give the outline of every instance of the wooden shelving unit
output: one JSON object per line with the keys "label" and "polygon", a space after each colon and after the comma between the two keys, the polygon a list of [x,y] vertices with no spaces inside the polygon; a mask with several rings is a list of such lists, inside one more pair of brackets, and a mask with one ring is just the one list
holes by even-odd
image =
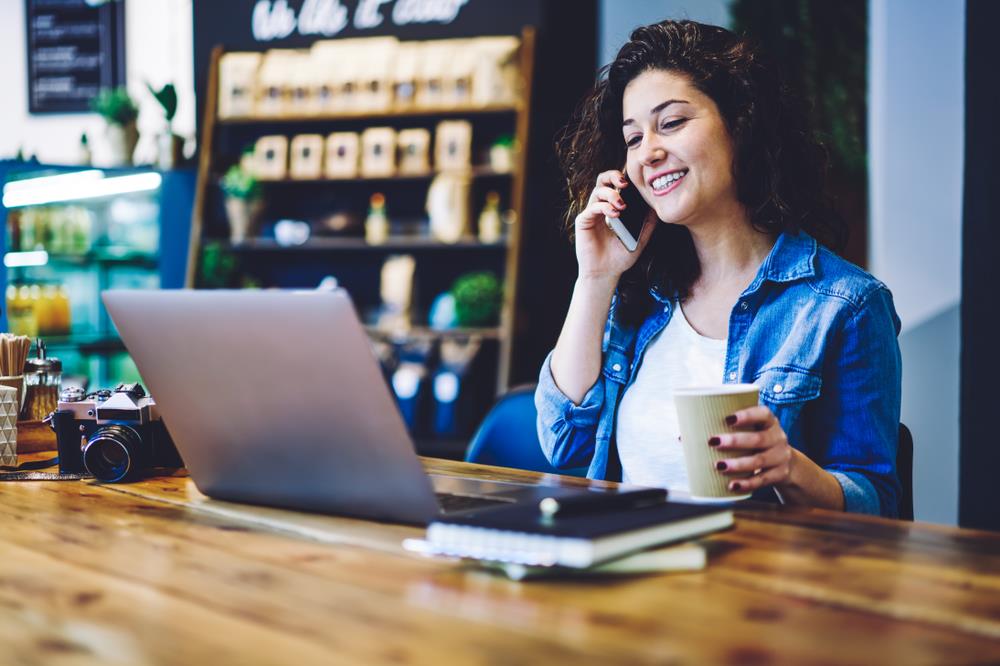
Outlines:
{"label": "wooden shelving unit", "polygon": [[[432,330],[416,320],[406,333],[415,339],[478,336],[495,346],[497,394],[508,388],[522,230],[527,150],[535,51],[535,31],[528,27],[522,32],[518,58],[521,98],[514,104],[481,107],[413,108],[341,114],[218,118],[219,65],[223,52],[218,47],[212,54],[205,101],[198,180],[196,189],[186,285],[198,288],[201,248],[210,240],[218,249],[257,268],[328,266],[332,275],[345,260],[354,268],[367,262],[377,267],[387,254],[412,253],[417,261],[417,284],[438,287],[449,270],[466,271],[477,266],[497,272],[505,287],[499,326],[481,329]],[[425,236],[393,235],[383,243],[374,246],[358,236],[313,236],[303,245],[283,246],[271,238],[255,238],[232,244],[221,233],[218,181],[225,169],[238,158],[237,138],[281,134],[289,136],[304,132],[321,133],[386,125],[400,129],[418,125],[426,127],[443,119],[465,119],[473,124],[474,145],[477,130],[483,126],[485,136],[501,127],[514,138],[517,149],[511,171],[496,171],[482,164],[472,166],[473,192],[497,191],[514,218],[500,242],[484,244],[474,237],[447,244]],[[407,188],[411,195],[431,185],[435,172],[378,177],[260,180],[266,199],[285,196],[303,199],[339,196],[339,192],[385,192],[392,221],[393,194]],[[370,326],[369,333],[375,339],[385,340],[391,335]],[[371,303],[358,303],[360,297],[346,285],[360,312]],[[308,284],[271,284],[265,281],[261,286],[313,287]],[[424,294],[417,310],[424,313],[430,304]],[[478,203],[470,202],[472,219],[478,211]],[[282,211],[272,210],[275,217]]]}

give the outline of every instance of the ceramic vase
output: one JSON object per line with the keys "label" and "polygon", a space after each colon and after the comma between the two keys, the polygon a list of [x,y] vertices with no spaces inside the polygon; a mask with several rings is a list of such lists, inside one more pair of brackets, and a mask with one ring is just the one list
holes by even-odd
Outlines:
{"label": "ceramic vase", "polygon": [[225,206],[230,228],[230,242],[235,243],[241,243],[255,235],[257,222],[262,211],[262,202],[258,199],[250,200],[230,196],[225,198]]}
{"label": "ceramic vase", "polygon": [[157,137],[157,148],[158,150],[157,163],[158,168],[165,170],[174,169],[182,162],[183,158],[184,138],[166,130]]}
{"label": "ceramic vase", "polygon": [[13,466],[17,465],[17,450],[16,445],[17,429],[18,398],[16,389],[8,386],[0,386],[0,465]]}
{"label": "ceramic vase", "polygon": [[138,131],[135,121],[124,125],[110,123],[105,126],[105,138],[107,143],[109,164],[116,167],[133,165],[133,156],[138,140]]}

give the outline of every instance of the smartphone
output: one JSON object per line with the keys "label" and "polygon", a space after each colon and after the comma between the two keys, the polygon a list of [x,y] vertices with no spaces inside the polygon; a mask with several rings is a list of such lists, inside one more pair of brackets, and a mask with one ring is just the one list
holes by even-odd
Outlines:
{"label": "smartphone", "polygon": [[[645,221],[639,212],[643,209],[641,198],[636,191],[634,185],[622,189],[615,187],[626,204],[625,210],[621,211],[618,217],[605,216],[606,225],[613,231],[629,252],[636,252],[640,235]],[[621,173],[625,173],[623,168]]]}

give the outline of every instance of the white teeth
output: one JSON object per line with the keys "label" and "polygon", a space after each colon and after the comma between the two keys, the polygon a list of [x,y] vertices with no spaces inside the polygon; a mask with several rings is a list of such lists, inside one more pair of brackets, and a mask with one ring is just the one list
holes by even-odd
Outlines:
{"label": "white teeth", "polygon": [[654,190],[664,189],[687,174],[687,170],[684,171],[676,172],[654,179],[651,184]]}

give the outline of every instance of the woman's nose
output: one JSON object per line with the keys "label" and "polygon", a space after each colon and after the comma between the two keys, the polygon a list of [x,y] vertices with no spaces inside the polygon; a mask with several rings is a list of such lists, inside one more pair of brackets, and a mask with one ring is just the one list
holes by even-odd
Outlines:
{"label": "woman's nose", "polygon": [[655,140],[642,143],[639,158],[641,163],[645,165],[656,165],[663,161],[667,155],[666,149],[656,141]]}

